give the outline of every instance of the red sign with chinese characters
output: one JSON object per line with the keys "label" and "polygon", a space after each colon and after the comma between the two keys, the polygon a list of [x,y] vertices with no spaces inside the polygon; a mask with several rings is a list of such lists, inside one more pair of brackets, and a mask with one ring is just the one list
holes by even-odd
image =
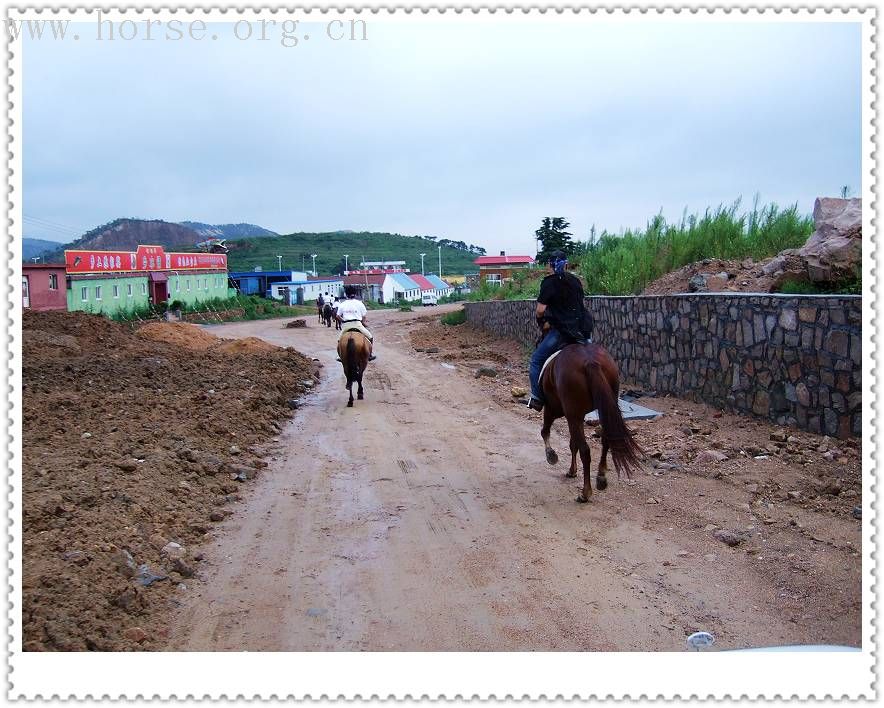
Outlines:
{"label": "red sign with chinese characters", "polygon": [[135,253],[125,252],[73,250],[65,251],[65,263],[67,273],[86,273],[150,271],[181,270],[203,270],[212,269],[227,270],[226,254],[190,253],[165,253],[162,246],[143,246],[139,245]]}

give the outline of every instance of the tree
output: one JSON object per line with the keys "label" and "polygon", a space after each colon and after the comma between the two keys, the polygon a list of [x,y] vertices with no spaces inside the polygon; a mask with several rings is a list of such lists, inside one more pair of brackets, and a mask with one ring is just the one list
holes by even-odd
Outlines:
{"label": "tree", "polygon": [[538,255],[537,262],[545,264],[550,261],[550,255],[553,251],[560,250],[569,256],[574,250],[574,244],[571,240],[571,235],[566,229],[571,225],[564,217],[545,217],[542,222],[541,228],[535,231],[535,238],[541,242],[541,247]]}

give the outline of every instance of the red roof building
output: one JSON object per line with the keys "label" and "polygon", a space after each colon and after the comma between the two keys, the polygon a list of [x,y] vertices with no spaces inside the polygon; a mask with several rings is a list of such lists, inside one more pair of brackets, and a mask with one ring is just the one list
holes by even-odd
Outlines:
{"label": "red roof building", "polygon": [[418,284],[422,292],[428,290],[432,291],[436,288],[425,276],[421,275],[413,274],[409,274],[409,276],[414,282]]}
{"label": "red roof building", "polygon": [[22,264],[22,300],[24,308],[42,311],[47,310],[68,310],[66,272],[64,264]]}
{"label": "red roof building", "polygon": [[513,272],[517,270],[525,270],[534,266],[534,257],[524,255],[508,256],[502,251],[499,256],[480,256],[473,261],[479,268],[479,275],[480,281],[498,285],[505,281],[512,280]]}

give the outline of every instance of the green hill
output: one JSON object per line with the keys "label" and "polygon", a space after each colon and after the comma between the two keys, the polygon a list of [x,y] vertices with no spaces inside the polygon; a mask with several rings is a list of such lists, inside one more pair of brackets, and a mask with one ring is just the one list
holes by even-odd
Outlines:
{"label": "green hill", "polygon": [[421,253],[425,253],[425,272],[438,272],[438,246],[442,246],[442,276],[475,272],[479,269],[473,262],[476,257],[485,253],[485,249],[469,244],[430,237],[414,236],[386,233],[338,231],[322,233],[296,233],[270,238],[247,238],[227,241],[229,271],[253,270],[256,265],[266,270],[277,270],[279,262],[277,256],[282,255],[282,269],[312,269],[311,254],[316,254],[316,271],[321,274],[339,273],[344,267],[344,254],[349,254],[349,267],[354,270],[363,258],[368,261],[393,260],[403,261],[412,272],[421,273]]}

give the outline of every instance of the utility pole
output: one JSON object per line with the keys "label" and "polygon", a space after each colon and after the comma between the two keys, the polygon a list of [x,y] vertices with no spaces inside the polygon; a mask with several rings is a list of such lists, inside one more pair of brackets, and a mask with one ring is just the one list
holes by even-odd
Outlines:
{"label": "utility pole", "polygon": [[317,256],[317,254],[312,254],[311,257],[313,261],[313,275],[315,276],[317,275],[316,271],[315,260]]}
{"label": "utility pole", "polygon": [[424,257],[428,254],[424,253],[420,253],[422,254],[419,254],[421,258],[421,268],[422,276],[425,275],[424,264]]}
{"label": "utility pole", "polygon": [[349,254],[343,254],[343,255],[345,259],[345,274],[347,273],[349,269],[348,266],[348,262]]}
{"label": "utility pole", "polygon": [[441,245],[438,246],[439,262],[439,272],[438,276],[441,280],[442,276],[442,272],[441,253]]}
{"label": "utility pole", "polygon": [[277,255],[278,261],[278,270],[281,271],[281,263],[282,257],[281,255]]}

